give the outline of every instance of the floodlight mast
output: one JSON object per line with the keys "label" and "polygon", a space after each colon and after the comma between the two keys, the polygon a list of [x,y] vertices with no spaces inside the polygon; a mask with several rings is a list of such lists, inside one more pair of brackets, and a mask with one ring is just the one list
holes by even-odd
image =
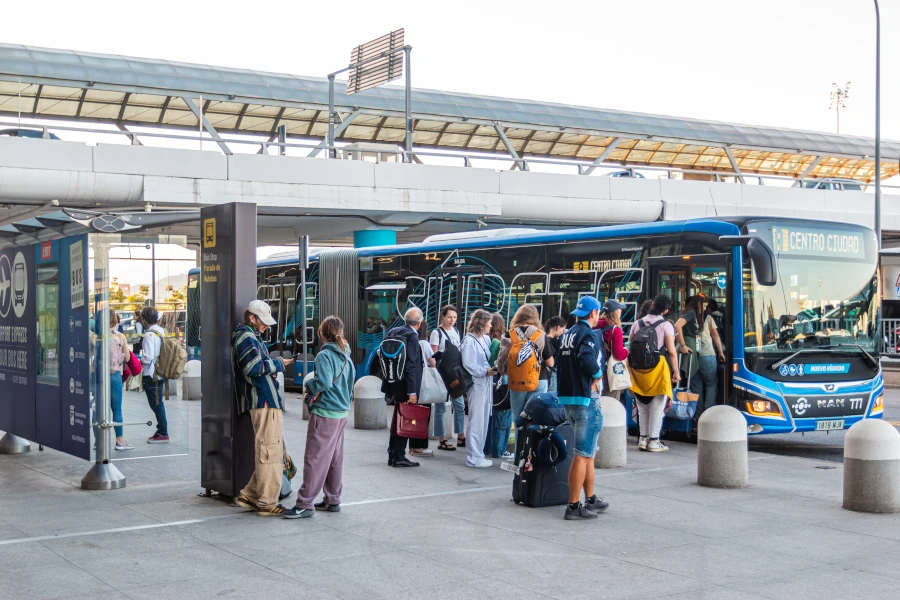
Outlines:
{"label": "floodlight mast", "polygon": [[851,82],[847,81],[842,88],[835,83],[832,83],[833,91],[829,94],[830,100],[829,109],[834,108],[836,112],[836,132],[840,134],[840,112],[841,108],[847,108],[845,101],[849,98],[849,89]]}

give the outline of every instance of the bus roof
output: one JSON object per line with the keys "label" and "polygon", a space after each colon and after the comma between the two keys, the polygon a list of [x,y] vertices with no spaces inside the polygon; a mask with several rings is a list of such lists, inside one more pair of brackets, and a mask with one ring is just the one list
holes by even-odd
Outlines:
{"label": "bus roof", "polygon": [[[771,220],[813,223],[822,223],[815,220],[766,216],[743,216],[737,217],[709,218],[619,225],[521,233],[491,238],[479,238],[467,240],[438,240],[431,242],[362,248],[358,252],[360,257],[374,257],[400,254],[486,248],[500,248],[504,247],[599,240],[630,236],[662,235],[684,233],[707,233],[713,235],[735,235],[740,233],[741,226],[748,222],[756,220]],[[282,253],[258,262],[258,267],[275,267],[296,264],[297,258]],[[340,249],[328,249],[310,252],[310,261],[316,261],[323,255]],[[850,224],[840,224],[845,227],[850,226],[869,230],[865,226]],[[189,274],[200,274],[200,268],[190,269]]]}

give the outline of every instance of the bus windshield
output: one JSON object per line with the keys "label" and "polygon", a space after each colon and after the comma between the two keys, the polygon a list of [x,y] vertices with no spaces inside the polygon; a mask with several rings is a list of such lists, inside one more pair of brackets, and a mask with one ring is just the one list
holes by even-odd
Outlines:
{"label": "bus windshield", "polygon": [[744,269],[744,332],[745,352],[750,368],[760,373],[761,362],[770,363],[800,350],[838,351],[861,355],[860,348],[871,354],[877,352],[876,323],[878,306],[876,262],[877,256],[874,233],[866,229],[837,224],[814,225],[788,222],[754,222],[748,225],[748,233],[758,236],[770,244],[777,258],[778,280],[775,286],[768,287],[759,285],[747,263]]}

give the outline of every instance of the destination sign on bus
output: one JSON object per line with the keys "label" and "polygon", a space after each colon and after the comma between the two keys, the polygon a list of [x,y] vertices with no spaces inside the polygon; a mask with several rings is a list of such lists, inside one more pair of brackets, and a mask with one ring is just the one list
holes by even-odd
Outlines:
{"label": "destination sign on bus", "polygon": [[773,250],[778,253],[802,256],[854,258],[865,259],[865,241],[861,232],[793,227],[775,226],[773,230]]}

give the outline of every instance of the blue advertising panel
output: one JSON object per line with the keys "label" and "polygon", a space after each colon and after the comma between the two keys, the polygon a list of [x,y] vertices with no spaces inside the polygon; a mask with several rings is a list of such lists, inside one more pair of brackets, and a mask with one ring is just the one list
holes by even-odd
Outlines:
{"label": "blue advertising panel", "polygon": [[35,326],[34,246],[0,250],[0,429],[29,440],[34,440],[36,436],[35,419],[35,370],[34,365],[36,353]]}
{"label": "blue advertising panel", "polygon": [[91,451],[90,428],[90,356],[89,307],[85,280],[87,276],[88,246],[87,234],[60,239],[60,347],[61,351],[60,370],[60,402],[55,408],[61,427],[60,442],[52,447],[69,454],[89,460]]}
{"label": "blue advertising panel", "polygon": [[81,458],[90,460],[89,324],[85,277],[88,256],[87,235],[0,251],[0,430]]}

